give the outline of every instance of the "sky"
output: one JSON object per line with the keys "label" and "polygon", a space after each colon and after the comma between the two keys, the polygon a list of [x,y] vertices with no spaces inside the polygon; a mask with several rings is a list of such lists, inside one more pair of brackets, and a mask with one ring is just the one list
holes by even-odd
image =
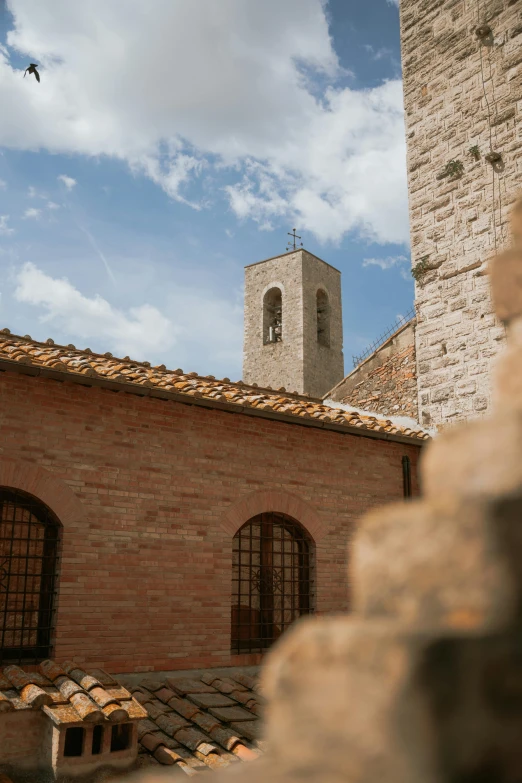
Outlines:
{"label": "sky", "polygon": [[[238,380],[242,374],[243,266],[285,252],[289,233],[295,225],[305,248],[342,271],[345,372],[352,370],[352,355],[359,354],[412,307],[414,292],[410,261],[398,6],[393,0],[156,0],[89,0],[88,4],[59,0],[0,0],[0,328],[98,352]],[[38,64],[41,82],[23,71],[32,62]]]}

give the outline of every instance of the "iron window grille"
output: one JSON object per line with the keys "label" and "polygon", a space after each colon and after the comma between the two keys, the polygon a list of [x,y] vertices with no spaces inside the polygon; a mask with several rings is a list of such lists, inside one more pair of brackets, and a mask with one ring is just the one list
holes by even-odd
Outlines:
{"label": "iron window grille", "polygon": [[51,646],[53,630],[55,598],[61,525],[49,509],[34,497],[19,490],[0,488],[0,664],[14,663],[27,664],[37,663],[51,656]]}
{"label": "iron window grille", "polygon": [[304,528],[296,521],[282,514],[266,513],[253,518],[240,528],[233,540],[232,593],[232,621],[231,644],[233,654],[264,652],[298,617],[313,613],[312,542]]}
{"label": "iron window grille", "polygon": [[407,456],[403,456],[402,459],[403,483],[403,496],[407,498],[412,496],[411,475],[411,467],[410,458]]}

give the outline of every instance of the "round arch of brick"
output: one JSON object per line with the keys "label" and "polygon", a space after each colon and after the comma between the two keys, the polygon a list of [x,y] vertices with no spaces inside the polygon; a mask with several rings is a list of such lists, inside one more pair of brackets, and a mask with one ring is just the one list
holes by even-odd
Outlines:
{"label": "round arch of brick", "polygon": [[47,470],[31,463],[0,456],[0,487],[7,487],[21,490],[30,494],[45,504],[53,512],[64,527],[70,523],[77,522],[83,518],[85,513],[84,507],[79,499],[65,483],[55,477]]}
{"label": "round arch of brick", "polygon": [[276,512],[288,515],[303,525],[316,544],[326,533],[326,527],[316,511],[306,502],[297,496],[283,491],[261,490],[247,495],[234,503],[227,509],[222,520],[221,525],[228,535],[233,537],[242,525],[258,514],[270,512]]}

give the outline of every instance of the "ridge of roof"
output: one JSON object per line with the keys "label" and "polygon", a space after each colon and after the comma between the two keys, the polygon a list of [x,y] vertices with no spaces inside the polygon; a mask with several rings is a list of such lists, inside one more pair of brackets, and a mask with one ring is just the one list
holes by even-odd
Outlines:
{"label": "ridge of roof", "polygon": [[57,726],[84,722],[88,724],[109,722],[113,724],[133,720],[142,720],[147,716],[147,712],[131,694],[107,672],[98,668],[85,669],[73,662],[65,662],[58,664],[51,660],[45,660],[37,666],[37,671],[27,671],[16,665],[4,666],[0,671],[0,714],[27,709],[41,709]]}
{"label": "ridge of roof", "polygon": [[126,357],[119,359],[110,353],[96,354],[88,348],[82,350],[71,344],[64,346],[56,344],[51,338],[44,342],[35,341],[29,336],[12,335],[8,329],[1,329],[0,334],[0,362],[24,373],[30,366],[39,371],[67,374],[71,380],[102,381],[135,388],[175,395],[178,400],[195,404],[227,405],[228,410],[246,413],[251,411],[276,417],[282,417],[291,423],[306,423],[318,426],[350,428],[352,432],[384,437],[400,436],[416,441],[428,440],[430,436],[419,427],[418,431],[407,427],[399,427],[382,417],[361,415],[325,405],[321,400],[286,391],[283,387],[277,390],[246,384],[242,381],[232,382],[229,378],[217,379],[213,376],[202,376],[195,372],[185,373],[182,369],[168,370],[164,364],[153,366],[148,362],[139,362]]}

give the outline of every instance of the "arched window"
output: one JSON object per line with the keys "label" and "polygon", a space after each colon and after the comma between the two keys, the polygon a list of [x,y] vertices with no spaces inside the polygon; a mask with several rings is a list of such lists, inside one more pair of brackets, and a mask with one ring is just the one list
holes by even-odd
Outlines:
{"label": "arched window", "polygon": [[268,648],[295,619],[312,611],[311,541],[305,530],[298,522],[284,515],[275,513],[266,513],[254,517],[241,527],[233,538],[232,593],[232,652],[236,654],[261,652]]}
{"label": "arched window", "polygon": [[60,538],[61,525],[48,508],[32,496],[17,490],[0,487],[0,662],[35,663],[49,657],[54,618],[53,614],[57,572],[58,547]]}
{"label": "arched window", "polygon": [[318,289],[316,297],[317,321],[317,337],[318,343],[330,347],[330,308],[327,294],[323,289]]}
{"label": "arched window", "polygon": [[263,310],[263,340],[265,344],[278,342],[282,341],[282,294],[280,288],[275,287],[268,290],[264,297]]}

